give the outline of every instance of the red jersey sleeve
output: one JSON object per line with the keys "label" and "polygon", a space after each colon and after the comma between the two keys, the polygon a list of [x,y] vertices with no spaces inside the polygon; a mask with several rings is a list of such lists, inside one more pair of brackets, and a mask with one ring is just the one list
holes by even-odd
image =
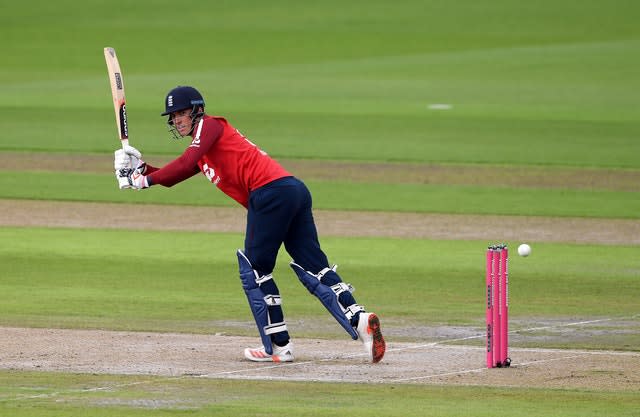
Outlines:
{"label": "red jersey sleeve", "polygon": [[212,123],[211,129],[207,129],[205,135],[199,136],[192,140],[190,144],[183,153],[183,154],[160,169],[148,165],[148,180],[150,185],[154,185],[158,184],[166,187],[170,187],[191,177],[200,172],[200,168],[198,162],[211,148],[216,141],[222,135],[223,129],[222,123],[214,119],[215,123]]}

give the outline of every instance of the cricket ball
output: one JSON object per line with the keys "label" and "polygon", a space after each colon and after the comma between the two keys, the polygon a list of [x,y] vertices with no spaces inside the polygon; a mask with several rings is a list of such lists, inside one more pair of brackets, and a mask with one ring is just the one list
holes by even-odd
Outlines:
{"label": "cricket ball", "polygon": [[518,248],[518,254],[523,257],[526,257],[530,255],[531,253],[531,247],[527,244],[521,244]]}

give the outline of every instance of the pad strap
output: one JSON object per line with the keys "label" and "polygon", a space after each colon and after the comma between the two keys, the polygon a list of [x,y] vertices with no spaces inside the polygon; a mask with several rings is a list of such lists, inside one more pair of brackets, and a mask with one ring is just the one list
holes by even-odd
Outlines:
{"label": "pad strap", "polygon": [[349,291],[347,292],[353,293],[356,289],[350,284],[342,282],[340,282],[330,287],[334,292],[337,296],[338,296],[343,293]]}
{"label": "pad strap", "polygon": [[264,275],[259,277],[257,271],[254,270],[255,275],[256,277],[255,281],[259,286],[263,283],[273,279],[273,275],[271,274]]}
{"label": "pad strap", "polygon": [[279,306],[282,304],[280,295],[266,295],[264,298],[265,303],[269,306]]}
{"label": "pad strap", "polygon": [[365,312],[365,310],[363,306],[357,304],[353,304],[349,306],[344,310],[345,315],[349,321],[350,320],[358,313],[361,312]]}
{"label": "pad strap", "polygon": [[287,331],[287,327],[285,322],[282,322],[278,323],[274,323],[263,327],[265,335],[269,335],[282,332]]}

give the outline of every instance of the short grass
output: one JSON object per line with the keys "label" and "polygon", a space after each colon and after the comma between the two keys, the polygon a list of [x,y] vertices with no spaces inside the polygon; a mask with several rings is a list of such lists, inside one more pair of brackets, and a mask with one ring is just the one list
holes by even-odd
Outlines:
{"label": "short grass", "polygon": [[[276,157],[329,159],[640,168],[639,113],[637,102],[640,30],[637,24],[638,3],[626,0],[579,2],[545,0],[526,5],[514,0],[498,0],[480,5],[472,0],[455,2],[407,0],[390,9],[385,1],[340,2],[331,0],[312,5],[286,1],[270,2],[248,1],[182,10],[180,37],[169,31],[177,24],[165,1],[143,1],[116,5],[90,0],[81,8],[38,0],[26,6],[18,2],[3,6],[0,51],[5,58],[0,74],[3,97],[0,114],[3,136],[0,151],[111,152],[117,145],[110,94],[101,48],[115,46],[121,60],[127,91],[131,142],[147,153],[175,154],[175,145],[169,140],[160,114],[165,93],[177,84],[192,84],[200,88],[207,98],[209,112],[225,115],[250,138]],[[429,110],[429,104],[450,103],[452,110]]]}
{"label": "short grass", "polygon": [[[640,218],[640,200],[638,192],[624,191],[528,188],[431,184],[407,184],[353,183],[346,181],[305,181],[314,195],[314,207],[319,209],[474,214],[489,214],[613,218]],[[191,205],[236,206],[236,202],[229,198],[200,176],[189,180],[172,188],[154,187],[139,193],[118,190],[112,173],[102,174],[48,172],[16,172],[0,170],[0,198],[81,201]],[[92,186],[86,187],[89,182]]]}
{"label": "short grass", "polygon": [[[371,409],[384,416],[503,416],[559,415],[571,417],[636,416],[640,401],[636,394],[629,392],[486,388],[478,387],[450,387],[411,385],[390,385],[271,382],[218,380],[194,378],[169,378],[141,376],[80,375],[57,373],[16,373],[9,371],[0,371],[0,412],[16,417],[131,416],[223,416],[236,415],[269,416],[273,415],[290,416],[371,416]],[[397,398],[402,398],[402,407],[397,404]],[[282,398],[282,391],[291,394]]]}
{"label": "short grass", "polygon": [[[1,241],[13,242],[0,250],[0,260],[4,272],[0,287],[0,324],[161,331],[253,334],[251,319],[239,281],[233,250],[243,244],[242,234],[230,234],[58,229],[7,228],[0,230]],[[482,299],[484,295],[484,242],[354,238],[350,239],[326,238],[321,240],[330,259],[339,264],[344,279],[356,287],[358,300],[372,310],[381,312],[391,326],[467,325],[482,329],[484,317]],[[526,259],[512,254],[510,265],[511,319],[558,318],[628,317],[638,313],[640,254],[639,247],[545,244],[535,244],[535,254]],[[284,298],[287,315],[293,320],[329,316],[302,286],[286,263],[291,259],[284,251],[274,272]],[[229,328],[223,321],[246,321],[247,327],[240,329]],[[311,329],[301,329],[306,336],[327,337]],[[624,348],[606,343],[596,347]],[[585,340],[583,347],[595,347]]]}

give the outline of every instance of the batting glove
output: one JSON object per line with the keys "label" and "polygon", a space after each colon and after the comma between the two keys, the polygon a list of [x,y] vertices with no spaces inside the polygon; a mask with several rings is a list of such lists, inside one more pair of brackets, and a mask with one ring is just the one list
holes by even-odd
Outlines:
{"label": "batting glove", "polygon": [[135,170],[128,168],[127,168],[116,171],[116,177],[118,181],[120,189],[131,188],[137,190],[145,189],[149,187],[148,177],[140,173]]}
{"label": "batting glove", "polygon": [[146,163],[142,160],[142,156],[140,151],[129,145],[127,145],[119,149],[114,152],[114,169],[117,171],[124,169],[134,169],[143,175],[146,171]]}
{"label": "batting glove", "polygon": [[118,170],[115,171],[115,175],[118,182],[119,189],[126,189],[131,188],[131,187],[129,183],[128,175],[121,175],[124,171],[131,170],[127,168],[126,169]]}

